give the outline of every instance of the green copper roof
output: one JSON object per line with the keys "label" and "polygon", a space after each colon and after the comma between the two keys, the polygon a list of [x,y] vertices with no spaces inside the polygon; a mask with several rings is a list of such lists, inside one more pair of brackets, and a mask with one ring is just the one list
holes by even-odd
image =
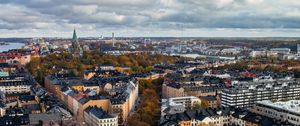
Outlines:
{"label": "green copper roof", "polygon": [[72,40],[72,42],[77,43],[78,41],[76,33],[76,30],[74,29]]}

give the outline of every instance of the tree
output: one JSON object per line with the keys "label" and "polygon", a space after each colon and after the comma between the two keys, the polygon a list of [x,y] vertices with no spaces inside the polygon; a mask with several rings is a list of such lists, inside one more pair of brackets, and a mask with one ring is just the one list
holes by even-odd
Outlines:
{"label": "tree", "polygon": [[128,125],[131,126],[150,126],[150,125],[146,123],[141,121],[141,118],[139,114],[135,113],[131,115],[128,120]]}
{"label": "tree", "polygon": [[[152,70],[154,64],[171,64],[182,60],[182,58],[178,57],[159,55],[153,55],[148,53],[130,54],[126,54],[119,56],[105,54],[95,51],[89,52],[84,52],[83,56],[79,58],[74,58],[71,54],[67,53],[58,54],[52,54],[36,59],[32,59],[32,61],[26,66],[31,74],[35,76],[42,85],[45,76],[52,74],[63,69],[71,69],[71,73],[82,76],[85,70],[93,67],[99,65],[103,65],[126,66],[132,68],[123,72],[128,73],[141,73]],[[134,116],[129,118],[128,124],[133,126],[137,125],[142,126],[155,126],[155,120],[159,120],[160,112],[160,108],[159,101],[161,93],[161,88],[163,81],[161,78],[156,80],[146,80],[140,82],[141,103],[138,107],[138,109]]]}
{"label": "tree", "polygon": [[129,122],[132,122],[128,125],[132,124],[137,125],[141,122],[145,123],[151,126],[155,126],[156,124],[156,120],[159,120],[160,114],[160,109],[159,100],[160,98],[158,94],[162,93],[161,92],[161,88],[157,88],[162,86],[163,80],[164,79],[157,79],[155,80],[141,80],[139,81],[141,96],[141,102],[136,113],[134,113],[139,115],[131,115],[134,117],[131,117]]}
{"label": "tree", "polygon": [[208,101],[204,100],[202,100],[201,103],[201,108],[208,108],[209,106],[209,105]]}
{"label": "tree", "polygon": [[145,71],[149,71],[153,70],[153,66],[147,66],[145,69]]}
{"label": "tree", "polygon": [[201,109],[201,103],[197,102],[198,103],[194,103],[192,107],[192,109]]}
{"label": "tree", "polygon": [[224,67],[232,70],[248,69],[248,66],[246,62],[242,61],[239,62],[234,64],[231,64],[227,65]]}
{"label": "tree", "polygon": [[38,68],[39,70],[40,63],[40,59],[38,58],[32,58],[30,63],[27,64],[26,67],[27,68],[29,72],[33,74],[33,76],[37,76],[37,72],[36,72]]}

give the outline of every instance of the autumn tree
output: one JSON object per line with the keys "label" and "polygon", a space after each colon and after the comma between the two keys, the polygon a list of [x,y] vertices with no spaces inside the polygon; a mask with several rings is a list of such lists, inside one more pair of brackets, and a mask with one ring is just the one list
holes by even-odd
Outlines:
{"label": "autumn tree", "polygon": [[209,105],[208,101],[204,100],[202,101],[201,102],[201,108],[208,108],[209,106]]}
{"label": "autumn tree", "polygon": [[194,110],[197,109],[201,109],[202,107],[201,103],[197,103],[199,102],[195,103],[194,103],[192,107]]}

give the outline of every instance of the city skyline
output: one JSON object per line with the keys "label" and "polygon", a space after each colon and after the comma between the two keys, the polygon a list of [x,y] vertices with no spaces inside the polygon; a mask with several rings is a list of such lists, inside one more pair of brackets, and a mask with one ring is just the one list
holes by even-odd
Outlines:
{"label": "city skyline", "polygon": [[[145,33],[136,29],[131,35],[144,37],[124,37],[131,34],[120,34],[123,27],[112,31],[106,30],[103,38],[87,31],[85,27],[53,27],[47,32],[42,32],[44,28],[37,29],[31,33],[32,26],[19,27],[30,30],[22,34],[17,28],[9,30],[16,32],[10,35],[55,36],[53,37],[32,37],[20,38],[12,37],[0,31],[0,43],[0,126],[120,126],[190,126],[194,125],[203,126],[298,126],[300,122],[300,38],[295,34],[299,32],[287,32],[292,28],[282,28],[279,32],[286,32],[285,35],[293,35],[298,37],[239,37],[248,33],[244,31],[252,31],[262,36],[273,33],[280,28],[267,28],[260,32],[248,28],[233,28],[239,29],[239,33],[230,32],[219,28],[206,28],[205,35],[192,30],[169,29],[165,26],[165,32],[158,32],[145,26]],[[177,37],[182,35],[194,35],[203,36],[209,34],[216,36],[229,35],[226,37]],[[178,36],[176,37],[145,37],[150,35],[161,36]],[[213,29],[219,29],[220,34],[213,34]],[[100,27],[95,33],[102,32]],[[23,16],[19,12],[19,21]],[[11,20],[15,17],[5,17]],[[75,16],[73,20],[81,18]],[[88,38],[84,36],[97,36]],[[172,30],[177,33],[172,35]],[[81,0],[73,0],[78,3]],[[52,32],[56,30],[62,32]]]}
{"label": "city skyline", "polygon": [[67,0],[63,1],[57,0],[30,0],[25,2],[17,0],[2,0],[0,3],[2,10],[0,13],[0,37],[69,37],[74,27],[78,30],[79,37],[99,37],[102,35],[106,37],[110,37],[112,32],[116,33],[116,37],[299,37],[300,29],[300,17],[299,12],[300,2],[296,0],[280,0],[276,1],[266,0],[216,0],[206,1],[202,0],[198,1],[186,0],[187,1],[173,0],[117,0],[113,1],[105,0]]}

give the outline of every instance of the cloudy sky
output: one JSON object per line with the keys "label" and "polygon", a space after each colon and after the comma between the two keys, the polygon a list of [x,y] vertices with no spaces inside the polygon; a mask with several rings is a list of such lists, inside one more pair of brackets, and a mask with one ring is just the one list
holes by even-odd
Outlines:
{"label": "cloudy sky", "polygon": [[116,36],[124,37],[143,36],[172,36],[177,37],[184,36],[188,37],[192,36],[197,37],[300,37],[300,0],[0,0],[0,37],[71,37],[74,26],[77,29],[79,37],[95,36],[111,36],[111,32],[115,32]]}

